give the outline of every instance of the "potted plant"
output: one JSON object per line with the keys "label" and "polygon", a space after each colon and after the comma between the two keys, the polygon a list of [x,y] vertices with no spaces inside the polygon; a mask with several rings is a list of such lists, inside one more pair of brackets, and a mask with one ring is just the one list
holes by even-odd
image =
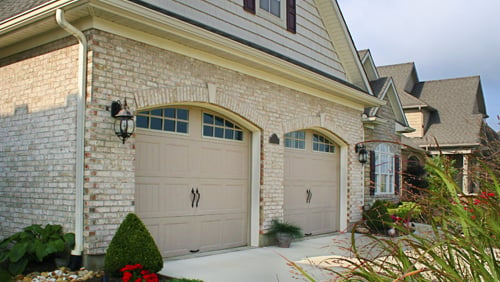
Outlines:
{"label": "potted plant", "polygon": [[277,219],[272,219],[271,226],[266,235],[275,237],[277,241],[279,247],[286,248],[290,246],[292,239],[299,238],[303,237],[302,231],[300,227],[294,225]]}

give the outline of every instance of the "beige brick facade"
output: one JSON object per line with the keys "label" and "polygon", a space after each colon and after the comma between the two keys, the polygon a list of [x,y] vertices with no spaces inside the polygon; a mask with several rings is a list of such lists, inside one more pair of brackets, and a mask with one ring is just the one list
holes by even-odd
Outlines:
{"label": "beige brick facade", "polygon": [[31,224],[60,224],[67,230],[73,229],[75,182],[75,115],[77,79],[75,75],[77,66],[77,47],[71,37],[0,61],[0,139],[0,238]]}
{"label": "beige brick facade", "polygon": [[[123,145],[114,134],[112,127],[113,120],[106,108],[112,101],[126,98],[132,110],[175,104],[187,104],[230,112],[241,117],[261,130],[260,231],[265,230],[273,217],[283,217],[284,145],[269,144],[268,138],[274,133],[282,140],[286,132],[307,128],[321,128],[342,141],[347,148],[347,162],[340,164],[347,167],[347,181],[344,188],[347,192],[347,222],[359,220],[364,194],[362,166],[356,159],[353,145],[363,140],[363,128],[360,111],[315,97],[231,70],[115,35],[96,30],[85,32],[89,40],[89,71],[85,142],[84,249],[87,254],[103,254],[120,223],[128,212],[134,212],[135,140],[133,136]],[[45,46],[46,52],[27,52],[24,59],[13,59],[9,62],[1,62],[0,73],[2,77],[12,76],[18,68],[43,68],[33,73],[33,77],[43,76],[37,84],[19,76],[0,86],[0,100],[2,104],[0,130],[6,141],[2,141],[0,207],[0,237],[33,223],[61,223],[69,230],[73,229],[74,204],[75,100],[73,96],[76,90],[77,45],[67,45],[68,39],[64,39]],[[215,87],[216,91],[210,91],[208,85]],[[22,109],[27,103],[28,111]],[[39,127],[32,128],[35,121]]]}

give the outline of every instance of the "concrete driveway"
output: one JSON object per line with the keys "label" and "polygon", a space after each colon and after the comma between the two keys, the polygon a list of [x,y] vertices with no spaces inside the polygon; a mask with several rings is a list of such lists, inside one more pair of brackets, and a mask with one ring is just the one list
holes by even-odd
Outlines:
{"label": "concrete driveway", "polygon": [[[323,269],[317,266],[327,258],[334,256],[350,256],[351,238],[351,233],[337,233],[330,236],[311,238],[293,242],[291,248],[281,248],[274,246],[259,248],[247,248],[234,251],[192,258],[171,260],[166,260],[160,273],[169,277],[198,279],[208,282],[242,282],[309,281],[289,264],[288,260],[292,261],[301,267],[317,281],[332,281],[337,276],[330,271]],[[364,239],[368,239],[364,236],[356,234],[358,247]]]}

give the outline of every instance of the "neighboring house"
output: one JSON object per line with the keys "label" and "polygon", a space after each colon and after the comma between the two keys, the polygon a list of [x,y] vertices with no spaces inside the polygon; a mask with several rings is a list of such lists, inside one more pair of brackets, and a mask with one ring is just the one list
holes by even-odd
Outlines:
{"label": "neighboring house", "polygon": [[[0,236],[4,237],[31,224],[60,224],[77,235],[74,256],[83,254],[87,260],[104,253],[118,226],[128,212],[136,212],[149,229],[165,257],[243,246],[264,245],[263,235],[273,218],[284,218],[301,226],[305,232],[312,235],[343,230],[351,223],[359,220],[364,202],[363,165],[357,161],[356,144],[363,142],[363,109],[381,106],[384,102],[374,96],[337,4],[332,0],[280,1],[239,0],[187,1],[60,0],[56,1],[0,1],[0,8],[0,150]],[[113,101],[126,100],[135,116],[136,128],[134,135],[123,143],[115,136],[109,108]],[[395,101],[390,89],[385,100]]]}
{"label": "neighboring house", "polygon": [[383,200],[389,200],[396,202],[400,200],[402,179],[401,176],[401,164],[402,134],[415,131],[415,129],[411,128],[405,116],[397,90],[391,77],[381,76],[377,70],[369,50],[363,50],[358,52],[363,66],[369,80],[374,95],[382,100],[386,101],[386,105],[366,108],[364,113],[363,120],[365,131],[365,138],[364,145],[368,153],[368,161],[365,167],[365,204],[369,205],[378,199]]}
{"label": "neighboring house", "polygon": [[[404,111],[411,127],[416,128],[415,132],[405,134],[404,143],[424,150],[432,155],[443,154],[455,160],[456,167],[461,172],[456,181],[462,186],[464,194],[477,193],[478,186],[470,181],[469,175],[472,166],[470,162],[472,154],[481,150],[484,144],[484,132],[489,128],[485,121],[487,116],[481,83],[479,76],[457,78],[431,81],[419,81],[414,63],[401,64],[378,67],[378,72],[384,76],[392,77],[400,96]],[[404,163],[423,162],[422,158],[408,151],[404,157]]]}

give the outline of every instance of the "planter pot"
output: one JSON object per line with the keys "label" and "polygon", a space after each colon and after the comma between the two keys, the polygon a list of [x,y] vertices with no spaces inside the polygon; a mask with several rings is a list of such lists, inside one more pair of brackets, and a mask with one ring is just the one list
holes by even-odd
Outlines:
{"label": "planter pot", "polygon": [[293,239],[291,235],[287,233],[278,233],[277,232],[276,237],[278,244],[278,246],[282,248],[289,248],[292,240]]}

